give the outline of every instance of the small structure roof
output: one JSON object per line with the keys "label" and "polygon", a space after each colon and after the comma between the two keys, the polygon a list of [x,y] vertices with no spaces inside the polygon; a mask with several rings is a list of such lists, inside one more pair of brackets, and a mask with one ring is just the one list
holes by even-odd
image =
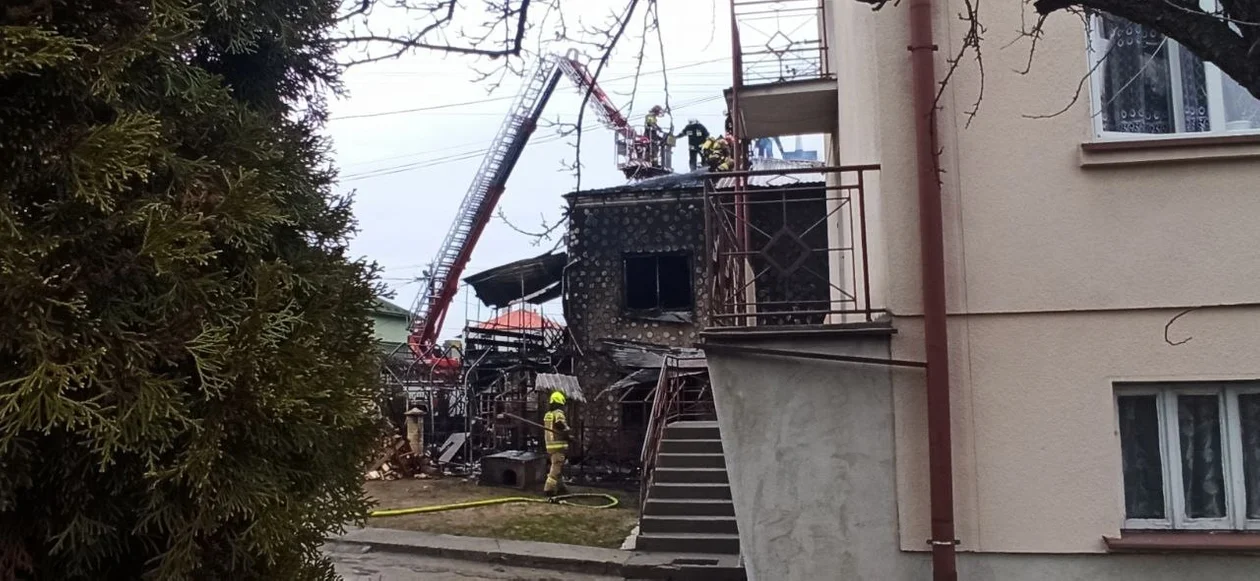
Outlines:
{"label": "small structure roof", "polygon": [[521,308],[513,310],[487,321],[469,326],[474,330],[528,330],[551,329],[561,329],[561,325],[544,317],[533,311]]}
{"label": "small structure roof", "polygon": [[407,319],[411,316],[409,311],[383,298],[377,297],[373,309],[373,313],[386,317],[392,318]]}
{"label": "small structure roof", "polygon": [[571,375],[561,374],[538,373],[535,378],[535,389],[544,392],[557,391],[563,392],[567,399],[579,402],[584,402],[584,396],[577,378]]}

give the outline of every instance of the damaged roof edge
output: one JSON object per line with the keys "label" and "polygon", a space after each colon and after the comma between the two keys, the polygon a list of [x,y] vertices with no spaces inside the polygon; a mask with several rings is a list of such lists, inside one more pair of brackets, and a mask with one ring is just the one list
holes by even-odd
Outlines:
{"label": "damaged roof edge", "polygon": [[707,362],[703,351],[695,348],[679,347],[671,347],[657,344],[636,342],[625,340],[604,339],[602,343],[607,349],[609,355],[617,365],[628,369],[641,368],[645,369],[660,368],[665,364],[666,356],[674,358],[671,367],[683,369],[707,369]]}
{"label": "damaged roof edge", "polygon": [[502,308],[520,300],[535,304],[540,304],[558,296],[558,289],[568,257],[564,252],[550,252],[536,257],[516,261],[480,272],[464,278],[465,282],[472,286],[478,299],[488,306],[496,308]]}
{"label": "damaged roof edge", "polygon": [[[715,187],[719,189],[732,189],[735,184],[735,179],[720,172],[709,172],[706,168],[687,173],[666,175],[618,186],[573,192],[565,195],[569,199],[585,197],[622,194],[674,192],[682,192],[703,191],[706,181],[716,179]],[[826,180],[824,173],[820,172],[772,174],[749,176],[746,180],[748,188],[772,188],[805,184],[825,184]],[[751,162],[751,171],[797,171],[809,169],[822,169],[827,166],[821,162],[767,158],[753,158]]]}

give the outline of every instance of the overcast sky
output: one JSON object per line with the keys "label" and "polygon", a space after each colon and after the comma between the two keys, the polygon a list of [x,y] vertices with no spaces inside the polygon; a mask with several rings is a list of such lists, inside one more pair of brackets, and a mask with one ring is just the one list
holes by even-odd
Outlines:
{"label": "overcast sky", "polygon": [[[520,80],[511,76],[492,92],[490,82],[478,82],[475,68],[488,69],[491,62],[471,57],[430,52],[350,68],[344,78],[349,95],[330,104],[332,119],[326,128],[334,143],[335,159],[341,171],[341,191],[355,191],[355,211],[361,231],[352,242],[352,252],[381,264],[395,303],[410,309],[420,287],[413,281],[433,259],[462,200],[519,87]],[[664,67],[654,33],[650,37],[632,109],[628,109],[642,27],[640,12],[602,73],[600,84],[639,128],[644,112],[654,104],[666,104],[666,79],[676,132],[693,116],[715,132],[723,127],[721,92],[731,79],[728,2],[676,0],[659,3],[661,32],[664,39]],[[511,177],[499,206],[511,221],[524,229],[537,230],[562,218],[564,195],[574,189],[575,179],[563,165],[575,157],[571,138],[560,137],[554,128],[539,127]],[[564,232],[536,246],[533,238],[516,232],[497,218],[484,231],[464,275],[548,251]],[[612,186],[626,182],[615,166],[612,133],[602,127],[585,132],[582,145],[583,189]],[[466,319],[483,320],[493,315],[462,285],[443,327],[443,339],[459,334]],[[545,120],[575,123],[582,95],[565,79],[544,111]],[[624,0],[571,1],[566,6],[583,6],[587,13],[566,16],[572,26],[577,17],[595,23],[613,7],[624,7]],[[686,149],[675,150],[674,167],[686,169]],[[547,317],[561,318],[557,301],[543,308]],[[588,112],[584,124],[593,127],[597,119]],[[538,63],[533,58],[524,65],[531,69]]]}

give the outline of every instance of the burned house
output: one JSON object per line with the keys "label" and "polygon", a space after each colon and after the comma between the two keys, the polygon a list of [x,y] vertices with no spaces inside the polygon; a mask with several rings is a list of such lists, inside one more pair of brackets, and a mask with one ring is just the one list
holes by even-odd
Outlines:
{"label": "burned house", "polygon": [[508,450],[531,450],[541,448],[542,431],[528,422],[541,422],[546,395],[555,388],[573,395],[574,406],[580,406],[583,398],[571,373],[572,345],[563,325],[545,316],[529,305],[540,305],[560,295],[561,272],[567,260],[565,253],[548,253],[537,257],[517,261],[469,276],[465,280],[484,304],[495,309],[495,315],[484,321],[470,321],[464,331],[462,383],[474,408],[475,421],[470,427],[471,449],[481,453]]}
{"label": "burned house", "polygon": [[[564,313],[575,348],[574,371],[586,394],[585,428],[589,455],[637,461],[649,426],[653,389],[666,356],[700,384],[693,397],[706,397],[707,377],[702,355],[694,349],[702,330],[725,323],[711,319],[709,304],[716,293],[749,294],[748,301],[760,304],[762,324],[817,318],[830,302],[827,253],[813,250],[828,248],[826,228],[817,225],[828,212],[822,175],[798,174],[790,178],[763,167],[767,174],[751,178],[738,205],[752,226],[738,233],[721,220],[736,204],[722,175],[701,172],[664,176],[618,187],[567,194],[569,222],[568,242],[569,262],[564,271]],[[738,280],[713,280],[715,254],[704,249],[719,247],[732,236],[745,236],[759,252],[739,256],[759,283],[741,289]],[[801,163],[765,160],[798,169]]]}

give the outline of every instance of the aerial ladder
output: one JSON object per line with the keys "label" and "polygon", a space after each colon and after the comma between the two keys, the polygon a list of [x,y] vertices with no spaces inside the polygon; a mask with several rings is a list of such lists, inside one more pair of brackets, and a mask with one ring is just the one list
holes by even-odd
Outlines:
{"label": "aerial ladder", "polygon": [[436,256],[425,273],[425,284],[412,310],[409,345],[415,354],[435,369],[452,367],[454,362],[441,357],[437,350],[437,340],[449,307],[457,291],[460,277],[481,234],[489,222],[511,174],[533,132],[548,101],[558,85],[561,76],[567,76],[582,94],[590,93],[589,103],[602,123],[614,132],[618,167],[628,179],[641,179],[672,173],[672,139],[667,135],[640,135],[612,102],[573,50],[563,55],[555,54],[547,56],[525,81],[466,194]]}

